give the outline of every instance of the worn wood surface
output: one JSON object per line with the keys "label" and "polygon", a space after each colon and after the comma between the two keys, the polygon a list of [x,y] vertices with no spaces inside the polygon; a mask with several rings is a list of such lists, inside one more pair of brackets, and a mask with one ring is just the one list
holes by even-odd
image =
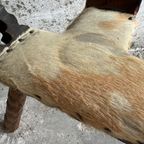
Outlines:
{"label": "worn wood surface", "polygon": [[14,132],[19,126],[20,121],[22,112],[23,110],[23,106],[24,104],[26,99],[26,95],[25,95],[18,90],[13,88],[10,88],[9,90],[7,104],[5,117],[4,122],[4,128],[6,132]]}
{"label": "worn wood surface", "polygon": [[96,0],[87,0],[86,5],[88,7],[94,7],[102,9],[106,9],[120,11],[122,12],[133,13],[136,11],[137,11],[138,8],[141,2],[141,0],[98,0],[100,1]]}

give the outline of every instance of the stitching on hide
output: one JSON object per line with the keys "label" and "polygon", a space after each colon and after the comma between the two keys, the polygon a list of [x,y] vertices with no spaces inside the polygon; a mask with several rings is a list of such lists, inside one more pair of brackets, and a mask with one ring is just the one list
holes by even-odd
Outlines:
{"label": "stitching on hide", "polygon": [[0,57],[1,57],[7,54],[8,52],[6,51],[10,50],[13,50],[16,46],[18,43],[23,42],[20,40],[23,40],[32,34],[32,33],[30,32],[34,30],[31,28],[29,28],[26,32],[21,35],[14,41],[13,41],[9,47],[5,47],[1,53],[0,52]]}

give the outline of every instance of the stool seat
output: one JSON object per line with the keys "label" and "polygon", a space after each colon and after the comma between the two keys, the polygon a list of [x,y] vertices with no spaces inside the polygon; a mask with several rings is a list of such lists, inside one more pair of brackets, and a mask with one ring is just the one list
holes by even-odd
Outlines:
{"label": "stool seat", "polygon": [[[77,119],[98,129],[102,130],[119,139],[135,144],[144,141],[143,136],[144,127],[142,123],[142,120],[144,116],[144,99],[143,97],[144,93],[143,89],[144,85],[143,81],[144,77],[143,73],[144,69],[144,65],[143,61],[127,54],[127,50],[131,47],[132,36],[135,26],[135,22],[132,17],[132,15],[110,11],[106,11],[93,8],[89,8],[82,13],[65,32],[60,34],[33,29],[29,29],[14,42],[11,45],[9,51],[0,57],[0,80],[5,84],[17,90],[26,95],[30,95],[48,106],[60,108],[60,110]],[[136,136],[132,136],[134,132]],[[7,119],[10,119],[7,114]]]}

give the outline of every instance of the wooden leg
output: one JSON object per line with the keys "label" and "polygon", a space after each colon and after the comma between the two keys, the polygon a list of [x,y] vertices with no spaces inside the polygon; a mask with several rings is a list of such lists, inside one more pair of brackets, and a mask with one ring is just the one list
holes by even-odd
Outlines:
{"label": "wooden leg", "polygon": [[132,13],[132,14],[136,13],[136,10],[137,12],[141,2],[141,0],[102,0],[98,1],[94,0],[87,0],[86,7],[94,7],[102,9],[106,9],[119,11],[123,12]]}
{"label": "wooden leg", "polygon": [[19,124],[21,116],[23,109],[24,104],[26,99],[26,95],[25,95],[18,90],[16,89],[10,88],[9,90],[7,103],[6,112],[4,120],[4,129],[8,132],[14,132],[19,126]]}

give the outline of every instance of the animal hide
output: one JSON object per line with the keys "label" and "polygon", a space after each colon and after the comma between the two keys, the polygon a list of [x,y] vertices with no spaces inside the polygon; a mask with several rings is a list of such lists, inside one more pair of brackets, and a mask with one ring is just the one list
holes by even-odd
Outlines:
{"label": "animal hide", "polygon": [[20,37],[11,45],[9,50],[4,53],[0,58],[0,80],[8,86],[16,88],[22,92],[35,98],[47,105],[57,107],[62,111],[75,118],[100,130],[104,131],[117,138],[136,144],[144,142],[144,106],[144,81],[143,83],[144,75],[144,62],[135,57],[127,55],[127,51],[131,44],[132,33],[135,27],[135,23],[132,19],[132,15],[116,12],[100,10],[92,8],[89,8],[82,13],[69,28],[65,33],[59,34],[34,29],[30,29]]}

